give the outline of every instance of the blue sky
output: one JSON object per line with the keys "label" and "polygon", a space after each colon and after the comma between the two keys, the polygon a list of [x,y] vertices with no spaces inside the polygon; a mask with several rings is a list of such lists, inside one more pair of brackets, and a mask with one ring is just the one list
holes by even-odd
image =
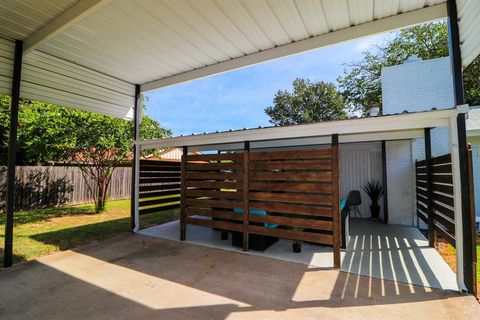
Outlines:
{"label": "blue sky", "polygon": [[251,128],[270,125],[268,116],[264,113],[264,109],[272,104],[273,97],[278,90],[291,90],[291,83],[296,78],[307,78],[313,81],[328,81],[335,82],[336,78],[343,73],[345,63],[361,60],[361,52],[367,50],[373,43],[382,43],[389,34],[386,34],[352,41],[265,63],[207,78],[197,80],[157,90],[148,94],[147,109],[147,114],[160,122],[162,126],[171,129],[175,135],[209,132],[220,130]]}

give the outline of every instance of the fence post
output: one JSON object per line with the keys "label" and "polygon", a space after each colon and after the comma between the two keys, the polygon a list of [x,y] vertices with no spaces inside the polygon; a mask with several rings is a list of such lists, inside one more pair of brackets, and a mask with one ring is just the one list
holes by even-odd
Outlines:
{"label": "fence post", "polygon": [[333,205],[332,209],[333,219],[333,252],[334,268],[340,268],[341,262],[340,250],[341,238],[340,214],[339,195],[340,186],[338,170],[339,172],[338,149],[338,134],[332,134],[331,139],[331,157],[332,179],[332,189]]}
{"label": "fence post", "polygon": [[243,251],[248,251],[249,245],[249,232],[248,228],[249,222],[249,162],[250,144],[247,140],[245,143],[244,141],[243,164]]}
{"label": "fence post", "polygon": [[181,164],[181,183],[180,190],[181,188],[180,207],[180,240],[183,241],[186,239],[186,182],[186,176],[188,160],[187,158],[188,152],[188,147],[184,146],[183,148]]}
{"label": "fence post", "polygon": [[432,162],[431,149],[431,128],[425,128],[424,131],[425,157],[426,170],[427,190],[427,197],[428,195],[427,204],[427,209],[428,231],[428,238],[430,247],[434,247],[435,243],[434,221],[433,198]]}

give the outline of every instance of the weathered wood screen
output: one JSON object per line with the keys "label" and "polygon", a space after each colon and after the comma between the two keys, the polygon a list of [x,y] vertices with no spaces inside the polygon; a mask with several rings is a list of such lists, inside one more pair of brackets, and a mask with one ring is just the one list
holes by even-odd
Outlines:
{"label": "weathered wood screen", "polygon": [[430,165],[426,160],[416,161],[416,185],[417,207],[417,216],[423,221],[437,234],[455,247],[455,229],[454,206],[454,193],[452,172],[451,155],[447,154],[441,156],[432,158]]}
{"label": "weathered wood screen", "polygon": [[181,163],[174,161],[152,160],[140,160],[139,185],[139,215],[167,210],[180,207],[180,194],[181,172]]}
{"label": "weathered wood screen", "polygon": [[[185,239],[185,224],[193,224],[243,232],[244,250],[248,250],[248,234],[259,234],[329,245],[334,246],[334,266],[340,267],[340,229],[338,163],[338,146],[332,146],[331,148],[304,150],[280,151],[245,151],[236,153],[203,155],[189,155],[184,158],[182,167],[184,179],[182,187],[182,220],[181,239]],[[268,215],[250,214],[250,210],[266,211]],[[265,224],[279,225],[272,228]]]}

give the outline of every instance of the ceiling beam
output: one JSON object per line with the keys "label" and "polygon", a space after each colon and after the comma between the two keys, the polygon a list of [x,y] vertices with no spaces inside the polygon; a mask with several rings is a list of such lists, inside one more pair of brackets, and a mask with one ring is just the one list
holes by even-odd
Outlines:
{"label": "ceiling beam", "polygon": [[362,24],[306,39],[247,55],[182,73],[142,84],[141,91],[146,92],[176,84],[230,71],[259,63],[284,57],[331,45],[350,40],[399,29],[408,26],[409,26],[447,17],[446,5],[443,3],[397,15]]}
{"label": "ceiling beam", "polygon": [[113,0],[81,0],[69,8],[56,17],[51,21],[31,35],[31,36],[24,40],[24,46],[23,55],[27,54],[40,46],[44,43],[90,15],[97,10],[111,2]]}

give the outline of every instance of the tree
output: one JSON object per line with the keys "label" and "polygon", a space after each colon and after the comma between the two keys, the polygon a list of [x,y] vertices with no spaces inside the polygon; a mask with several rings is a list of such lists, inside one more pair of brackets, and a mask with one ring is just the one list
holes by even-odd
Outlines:
{"label": "tree", "polygon": [[[342,76],[337,79],[340,90],[344,97],[347,104],[355,110],[367,115],[371,109],[375,107],[382,108],[381,85],[381,71],[384,67],[401,64],[411,55],[416,55],[425,60],[449,56],[448,37],[448,30],[445,22],[434,22],[401,30],[394,38],[382,45],[375,45],[372,50],[363,52],[363,57],[361,61],[348,64]],[[473,105],[480,103],[480,87],[479,83],[480,69],[479,58],[464,70],[464,78],[467,102]]]}
{"label": "tree", "polygon": [[[81,170],[86,185],[95,201],[96,212],[104,211],[108,188],[115,167],[128,160],[131,155],[133,139],[133,122],[125,120],[40,102],[27,100],[22,100],[19,111],[18,142],[17,164],[27,164],[37,165],[44,164],[50,161],[69,161],[76,162]],[[0,96],[0,139],[1,163],[5,164],[7,160],[9,114],[10,98],[6,96]],[[157,121],[145,115],[140,127],[140,139],[160,138],[171,135],[171,131],[161,127]]]}
{"label": "tree", "polygon": [[321,81],[314,83],[309,80],[301,79],[295,79],[293,82],[293,92],[291,93],[286,90],[279,90],[275,95],[273,102],[273,106],[270,106],[265,109],[266,114],[270,117],[270,122],[276,125],[287,125],[344,119],[348,116],[345,110],[345,104],[342,95],[337,92],[334,84]]}

